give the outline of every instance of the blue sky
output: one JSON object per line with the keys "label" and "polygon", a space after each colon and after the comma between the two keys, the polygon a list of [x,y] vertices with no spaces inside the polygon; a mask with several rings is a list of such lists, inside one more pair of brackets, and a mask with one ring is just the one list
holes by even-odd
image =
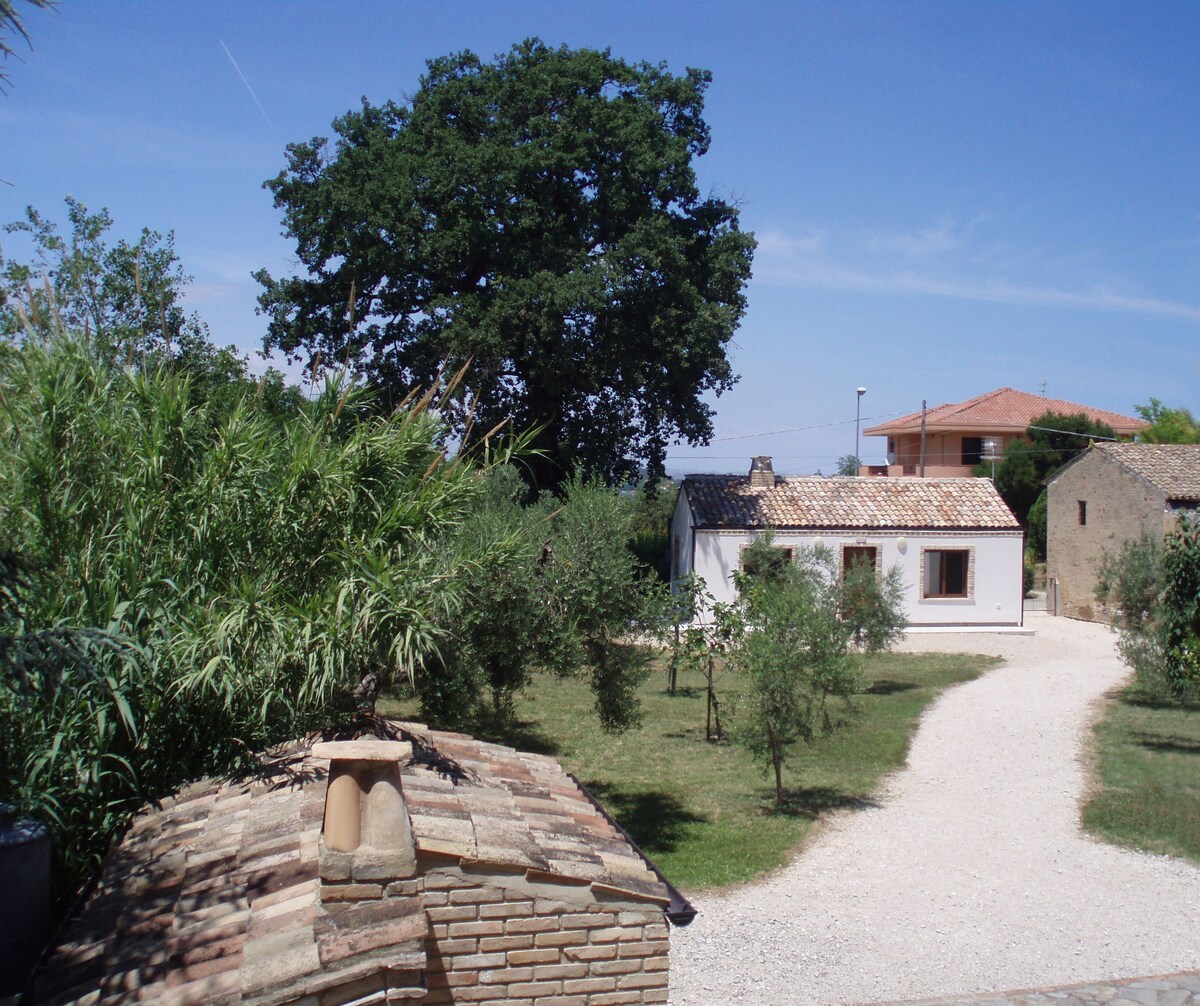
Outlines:
{"label": "blue sky", "polygon": [[[427,58],[467,47],[489,57],[529,34],[574,46],[610,47],[621,56],[713,71],[705,114],[714,135],[710,153],[696,163],[702,186],[741,203],[743,225],[759,237],[747,315],[730,351],[741,383],[716,401],[716,438],[706,449],[673,448],[668,466],[675,471],[742,470],[751,454],[772,454],[778,471],[827,471],[854,446],[855,387],[864,385],[863,423],[1009,386],[1128,413],[1151,396],[1200,411],[1200,5],[1193,3],[735,3],[277,2],[63,2],[57,12],[23,11],[35,47],[10,64],[11,82],[0,112],[0,221],[16,220],[28,203],[63,221],[65,194],[113,212],[118,236],[146,227],[175,231],[178,253],[194,279],[188,298],[220,342],[258,349],[265,323],[255,314],[254,268],[290,271],[289,247],[262,181],[282,170],[285,143],[328,134],[330,121],[366,97],[376,102],[413,93]],[[863,460],[880,461],[882,440],[863,441]]]}

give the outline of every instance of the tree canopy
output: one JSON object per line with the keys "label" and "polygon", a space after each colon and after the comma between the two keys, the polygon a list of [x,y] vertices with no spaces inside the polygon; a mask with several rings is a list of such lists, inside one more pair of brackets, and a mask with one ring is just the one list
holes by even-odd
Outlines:
{"label": "tree canopy", "polygon": [[[1045,540],[1044,522],[1045,514],[1044,506],[1035,512],[1042,524],[1037,530],[1030,528],[1034,507],[1050,475],[1088,447],[1090,438],[1109,440],[1116,439],[1113,429],[1105,424],[1093,421],[1083,414],[1066,414],[1049,411],[1033,419],[1026,431],[1025,439],[1015,440],[1009,444],[995,473],[996,488],[1019,521],[1030,530],[1030,540],[1044,558]],[[985,476],[991,471],[985,463],[974,469],[977,475]]]}
{"label": "tree canopy", "polygon": [[1173,409],[1165,406],[1157,399],[1151,397],[1149,404],[1135,406],[1135,410],[1140,417],[1150,423],[1150,427],[1138,433],[1141,442],[1159,444],[1200,444],[1200,424],[1188,409],[1182,407]]}
{"label": "tree canopy", "polygon": [[306,274],[277,279],[262,269],[260,307],[270,317],[266,344],[312,362],[347,362],[378,384],[389,402],[434,382],[440,366],[472,363],[445,416],[465,439],[507,420],[537,433],[526,477],[538,488],[557,487],[574,469],[616,483],[632,476],[640,465],[661,475],[669,442],[705,443],[712,435],[712,411],[701,395],[724,392],[736,381],[724,350],[743,315],[754,240],[739,230],[737,207],[714,196],[701,197],[691,161],[707,151],[711,134],[701,115],[710,73],[692,68],[677,77],[660,65],[628,63],[605,50],[554,48],[530,38],[487,63],[469,50],[432,60],[411,103],[364,104],[333,122],[334,144],[321,137],[289,146],[287,168],[268,183]]}
{"label": "tree canopy", "polygon": [[733,668],[747,675],[747,692],[734,720],[734,739],[745,745],[767,770],[773,770],[777,808],[785,803],[782,769],[790,747],[800,741],[810,744],[817,735],[844,726],[857,688],[861,654],[886,651],[902,636],[906,622],[903,606],[903,585],[899,566],[878,577],[872,564],[859,562],[841,571],[834,554],[826,549],[785,550],[773,546],[770,532],[756,539],[743,553],[743,570],[734,574],[740,597],[734,606],[716,611],[729,628],[728,661]]}

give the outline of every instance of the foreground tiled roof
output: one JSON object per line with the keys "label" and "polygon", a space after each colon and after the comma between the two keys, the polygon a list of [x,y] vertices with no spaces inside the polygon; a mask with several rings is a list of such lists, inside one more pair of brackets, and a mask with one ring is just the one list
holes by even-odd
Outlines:
{"label": "foreground tiled roof", "polygon": [[[1058,399],[1051,399],[1006,387],[989,392],[960,403],[944,404],[925,410],[926,431],[1024,431],[1036,417],[1050,411],[1071,415],[1085,414],[1090,420],[1108,425],[1119,435],[1131,435],[1148,425],[1145,421],[1116,413]],[[920,431],[922,414],[917,412],[864,429],[864,435],[890,435]]]}
{"label": "foreground tiled roof", "polygon": [[426,731],[421,734],[434,740],[438,757],[457,767],[457,771],[434,771],[416,765],[404,772],[403,785],[417,850],[588,881],[593,885],[657,901],[669,901],[664,883],[650,869],[636,846],[594,805],[575,780],[552,758],[475,740],[465,735]]}
{"label": "foreground tiled roof", "polygon": [[690,475],[683,482],[698,527],[716,529],[758,528],[797,529],[1016,529],[1020,527],[989,479],[961,478],[933,479],[868,477],[827,477],[777,478],[773,488],[751,488],[748,476],[722,475]]}
{"label": "foreground tiled roof", "polygon": [[1163,491],[1168,500],[1200,501],[1200,445],[1160,445],[1129,443],[1113,444],[1097,444],[1094,450],[1100,450],[1121,465]]}
{"label": "foreground tiled roof", "polygon": [[[32,1003],[277,1004],[339,988],[385,969],[392,989],[404,988],[409,976],[417,987],[425,961],[426,920],[418,894],[328,908],[321,900],[318,855],[328,768],[304,743],[281,753],[260,776],[244,782],[199,782],[139,816],[107,862],[100,884],[36,979]],[[665,906],[671,894],[635,847],[553,759],[403,723],[415,752],[401,779],[418,852],[479,871],[493,865],[506,875],[525,871],[527,876],[624,894]]]}

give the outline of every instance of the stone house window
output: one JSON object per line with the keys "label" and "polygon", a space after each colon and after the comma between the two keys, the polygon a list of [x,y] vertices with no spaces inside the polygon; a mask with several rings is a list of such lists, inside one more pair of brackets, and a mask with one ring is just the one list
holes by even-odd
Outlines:
{"label": "stone house window", "polygon": [[1078,524],[1084,527],[1087,523],[1087,501],[1083,500],[1078,501]]}

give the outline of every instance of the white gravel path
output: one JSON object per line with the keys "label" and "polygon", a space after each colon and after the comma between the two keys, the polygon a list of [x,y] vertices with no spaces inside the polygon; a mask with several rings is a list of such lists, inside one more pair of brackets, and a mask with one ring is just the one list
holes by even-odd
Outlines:
{"label": "white gravel path", "polygon": [[1181,861],[1125,851],[1088,839],[1079,831],[1078,812],[1087,776],[1081,757],[1098,699],[1128,673],[1114,653],[1113,636],[1105,627],[1034,613],[1025,618],[1035,635],[928,634],[910,636],[902,649],[995,653],[1007,662],[977,680],[949,690],[925,713],[906,767],[889,780],[879,808],[841,814],[791,864],[765,880],[722,895],[693,898],[700,913],[691,926],[671,932],[672,1003],[678,1006],[743,1003],[818,1006],[1045,986],[1200,968],[1200,870]]}

